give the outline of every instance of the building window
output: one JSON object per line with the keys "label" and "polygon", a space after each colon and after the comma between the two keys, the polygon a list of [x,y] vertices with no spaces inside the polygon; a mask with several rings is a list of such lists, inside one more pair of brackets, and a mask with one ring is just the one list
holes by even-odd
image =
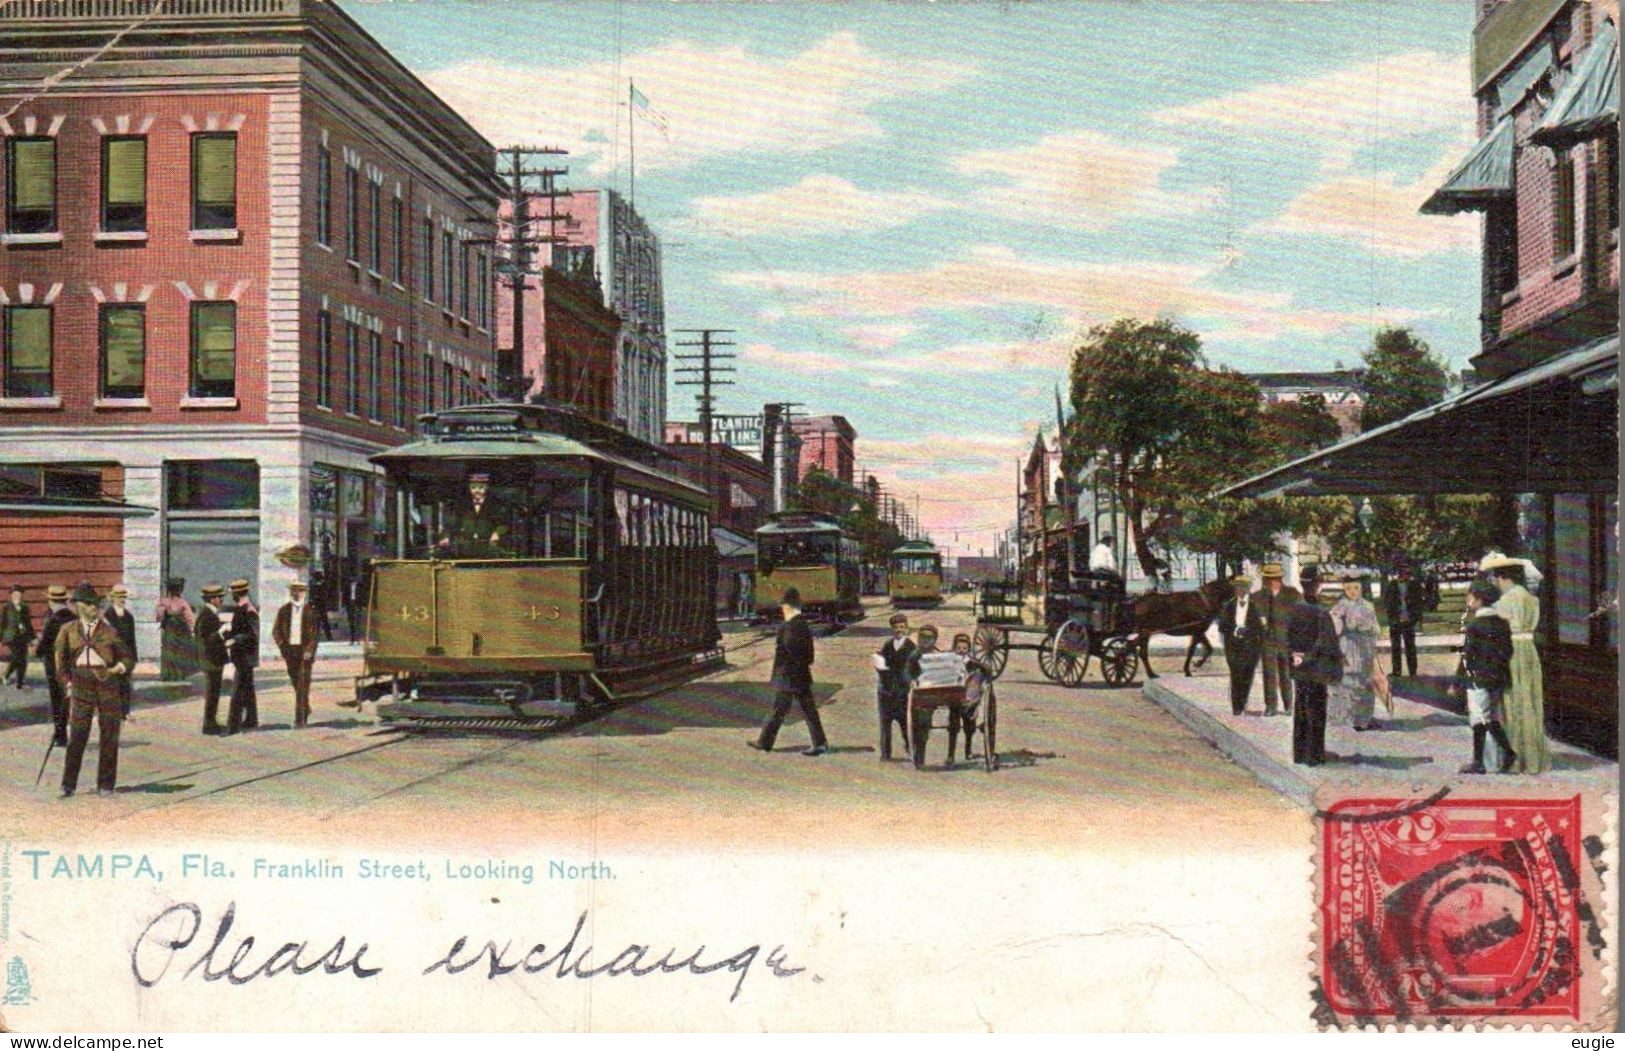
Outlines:
{"label": "building window", "polygon": [[143,137],[107,137],[102,139],[102,202],[101,229],[108,232],[144,231],[146,227],[147,140]]}
{"label": "building window", "polygon": [[330,311],[322,310],[318,314],[317,351],[317,379],[316,402],[319,407],[330,408],[332,404],[332,381],[333,377],[331,340],[332,336],[332,319]]}
{"label": "building window", "polygon": [[449,363],[442,363],[442,394],[445,406],[449,408],[459,403],[455,384],[455,372],[453,366]]}
{"label": "building window", "polygon": [[318,157],[316,218],[317,222],[317,240],[321,245],[331,246],[332,178],[332,153],[324,144],[319,150]]}
{"label": "building window", "polygon": [[172,511],[259,510],[259,466],[254,460],[223,460],[219,461],[170,461],[165,464],[167,508]]}
{"label": "building window", "polygon": [[376,421],[382,421],[383,366],[380,334],[373,330],[369,335],[369,419]]}
{"label": "building window", "polygon": [[370,186],[369,196],[370,210],[370,268],[373,273],[381,273],[382,259],[381,231],[382,223],[381,186],[374,181]]}
{"label": "building window", "polygon": [[434,233],[434,227],[431,219],[425,219],[423,223],[423,295],[426,300],[433,301],[435,296]]}
{"label": "building window", "polygon": [[478,312],[479,327],[487,330],[491,327],[488,313],[489,305],[489,279],[488,256],[482,251],[477,258],[477,269],[476,273]]}
{"label": "building window", "polygon": [[346,199],[347,209],[347,260],[360,262],[360,174],[359,169],[352,167],[347,169]]}
{"label": "building window", "polygon": [[7,231],[13,233],[41,233],[57,231],[56,190],[56,144],[53,138],[12,138],[7,140],[6,165],[6,189]]}
{"label": "building window", "polygon": [[1553,233],[1553,255],[1555,260],[1566,260],[1576,252],[1576,218],[1575,169],[1570,151],[1564,150],[1556,153],[1552,171]]}
{"label": "building window", "polygon": [[393,279],[397,284],[404,284],[405,279],[404,201],[397,196],[393,201],[392,217]]}
{"label": "building window", "polygon": [[1619,150],[1619,136],[1617,126],[1603,137],[1601,151],[1603,155],[1603,171],[1602,176],[1605,188],[1604,211],[1609,230],[1618,230],[1619,224],[1619,195],[1620,191]]}
{"label": "building window", "polygon": [[346,401],[347,411],[352,415],[360,416],[359,362],[359,328],[353,321],[346,324]]}
{"label": "building window", "polygon": [[470,372],[466,369],[460,370],[459,383],[460,399],[463,404],[468,404],[474,401],[472,385]]}
{"label": "building window", "polygon": [[200,230],[235,229],[237,224],[236,187],[237,151],[237,137],[235,133],[199,133],[192,135],[192,229]]}
{"label": "building window", "polygon": [[145,396],[145,306],[137,304],[104,304],[100,311],[100,388],[102,398],[140,398]]}
{"label": "building window", "polygon": [[192,302],[191,309],[191,397],[235,397],[236,303],[228,301]]}
{"label": "building window", "polygon": [[53,394],[52,369],[53,354],[52,339],[52,308],[44,306],[8,306],[4,314],[4,397],[47,397]]}
{"label": "building window", "polygon": [[449,313],[453,308],[456,289],[454,281],[454,269],[455,259],[453,234],[445,230],[442,237],[442,272],[444,296],[444,308]]}
{"label": "building window", "polygon": [[422,380],[423,390],[422,394],[424,411],[433,413],[436,409],[436,389],[435,362],[432,354],[426,353],[423,360],[423,371]]}
{"label": "building window", "polygon": [[465,320],[472,316],[470,310],[470,250],[467,242],[459,244],[459,272],[460,287],[459,298],[459,316]]}
{"label": "building window", "polygon": [[394,422],[397,427],[405,428],[407,420],[407,375],[408,365],[405,344],[397,340],[393,345],[393,362]]}
{"label": "building window", "polygon": [[1514,202],[1494,203],[1487,209],[1485,230],[1487,275],[1491,293],[1498,295],[1508,293],[1517,288],[1519,283],[1518,239],[1518,213]]}

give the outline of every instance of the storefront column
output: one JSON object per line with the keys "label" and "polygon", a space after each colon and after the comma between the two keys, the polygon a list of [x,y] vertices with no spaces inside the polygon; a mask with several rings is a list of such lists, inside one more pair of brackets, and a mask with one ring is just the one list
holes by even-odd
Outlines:
{"label": "storefront column", "polygon": [[260,470],[260,528],[259,591],[254,597],[261,612],[261,661],[276,665],[277,652],[270,631],[275,610],[287,599],[288,584],[303,576],[303,571],[285,565],[275,556],[287,547],[304,542],[308,532],[308,513],[303,476],[295,444],[290,446],[293,452],[288,462],[262,462]]}
{"label": "storefront column", "polygon": [[124,466],[124,498],[127,504],[154,509],[151,514],[127,518],[123,522],[123,582],[130,592],[129,604],[135,615],[138,651],[143,660],[157,661],[160,643],[159,629],[153,615],[157,602],[163,596],[162,548],[163,469],[161,464]]}

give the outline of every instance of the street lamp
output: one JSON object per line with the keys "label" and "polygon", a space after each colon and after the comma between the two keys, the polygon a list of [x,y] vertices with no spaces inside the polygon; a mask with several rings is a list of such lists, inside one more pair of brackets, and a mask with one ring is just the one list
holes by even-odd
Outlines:
{"label": "street lamp", "polygon": [[1376,516],[1369,497],[1364,497],[1356,514],[1356,518],[1362,530],[1369,532],[1372,526]]}

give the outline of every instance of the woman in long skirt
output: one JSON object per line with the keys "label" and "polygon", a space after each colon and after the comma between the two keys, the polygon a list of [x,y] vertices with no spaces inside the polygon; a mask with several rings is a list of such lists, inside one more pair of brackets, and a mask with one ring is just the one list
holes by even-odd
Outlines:
{"label": "woman in long skirt", "polygon": [[1512,632],[1511,685],[1503,697],[1503,725],[1516,757],[1513,772],[1540,774],[1550,769],[1550,756],[1544,726],[1544,695],[1542,667],[1534,642],[1534,632],[1539,623],[1540,601],[1524,587],[1524,567],[1521,561],[1500,556],[1486,559],[1482,567],[1490,573],[1502,595],[1493,608],[1508,621]]}
{"label": "woman in long skirt", "polygon": [[182,681],[198,671],[194,633],[195,615],[191,607],[182,596],[184,579],[172,578],[166,582],[166,595],[157,603],[156,617],[161,633],[160,662],[160,681]]}
{"label": "woman in long skirt", "polygon": [[1374,720],[1375,694],[1372,678],[1376,657],[1379,625],[1373,605],[1363,598],[1361,576],[1350,573],[1343,576],[1344,595],[1329,612],[1336,629],[1343,660],[1343,672],[1340,682],[1332,685],[1329,690],[1331,703],[1340,716],[1346,711],[1350,726],[1359,731],[1381,728]]}

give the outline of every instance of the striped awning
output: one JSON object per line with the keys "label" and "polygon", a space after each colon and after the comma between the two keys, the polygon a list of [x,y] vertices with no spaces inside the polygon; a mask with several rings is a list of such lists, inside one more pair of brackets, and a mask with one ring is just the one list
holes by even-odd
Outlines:
{"label": "striped awning", "polygon": [[1469,152],[1462,162],[1419,209],[1424,214],[1455,214],[1463,211],[1480,210],[1495,200],[1509,197],[1513,194],[1514,126],[1513,116],[1508,115],[1500,118]]}
{"label": "striped awning", "polygon": [[1531,142],[1561,150],[1618,126],[1618,34],[1613,22],[1604,21],[1587,53],[1570,78],[1556,94],[1545,116],[1531,134]]}

